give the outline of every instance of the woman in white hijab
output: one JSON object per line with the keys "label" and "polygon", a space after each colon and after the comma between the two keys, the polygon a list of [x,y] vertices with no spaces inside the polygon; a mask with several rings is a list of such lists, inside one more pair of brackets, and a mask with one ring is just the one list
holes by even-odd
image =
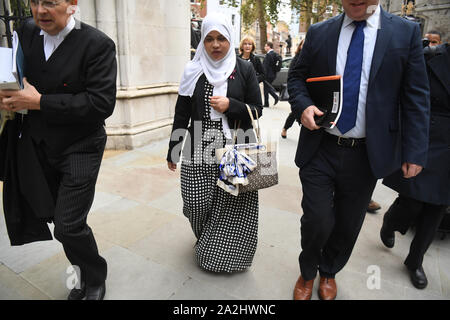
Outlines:
{"label": "woman in white hijab", "polygon": [[[201,268],[215,272],[230,272],[241,271],[251,266],[257,243],[258,217],[258,191],[243,193],[235,196],[218,187],[219,167],[215,159],[214,150],[223,147],[227,141],[231,142],[232,133],[230,129],[241,128],[241,133],[253,128],[247,108],[249,106],[255,118],[262,115],[262,106],[261,95],[254,69],[250,63],[236,57],[233,44],[231,23],[224,17],[217,14],[210,14],[202,21],[202,37],[194,58],[185,68],[180,84],[179,94],[175,109],[174,121],[167,159],[169,169],[175,171],[185,135],[186,139],[182,152],[181,177],[181,189],[183,201],[183,213],[189,220],[197,240],[195,247],[195,255]],[[238,135],[238,141],[244,141],[244,137]]]}

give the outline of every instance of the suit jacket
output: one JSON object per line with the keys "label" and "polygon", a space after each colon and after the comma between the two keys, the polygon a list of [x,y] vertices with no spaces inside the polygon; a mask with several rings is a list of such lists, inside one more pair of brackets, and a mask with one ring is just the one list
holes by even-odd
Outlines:
{"label": "suit jacket", "polygon": [[[246,105],[251,108],[254,118],[262,116],[262,103],[260,89],[257,80],[255,71],[251,63],[237,57],[236,70],[228,80],[227,96],[230,101],[229,109],[223,114],[227,115],[229,127],[233,130],[240,119],[240,128],[245,131],[252,128],[251,120]],[[206,78],[204,74],[198,80],[192,97],[184,96],[178,96],[177,102],[175,108],[175,113],[172,131],[172,134],[179,129],[187,129],[189,134],[190,142],[190,148],[184,148],[184,156],[188,157],[193,155],[194,150],[197,143],[201,143],[201,137],[194,135],[194,122],[202,120],[205,109],[204,88]],[[184,135],[178,138],[172,135],[168,150],[167,161],[175,163],[179,161],[179,152],[174,157],[172,150],[183,142]],[[187,153],[190,150],[190,155]]]}
{"label": "suit jacket", "polygon": [[36,151],[36,144],[44,143],[51,154],[60,156],[73,152],[90,152],[90,150],[74,150],[74,144],[103,130],[104,120],[113,112],[116,96],[116,63],[114,42],[101,32],[81,22],[81,28],[72,30],[47,62],[44,57],[43,38],[39,30],[31,19],[18,32],[25,58],[25,75],[30,83],[42,94],[41,103],[41,111],[30,111],[23,121],[20,116],[7,123],[6,131],[0,140],[0,152],[6,155],[0,162],[0,179],[4,180],[3,199],[5,219],[11,244],[18,245],[36,241],[53,239],[46,223],[54,214],[55,201],[54,190],[48,185],[44,171],[40,165]]}
{"label": "suit jacket", "polygon": [[383,184],[395,190],[401,194],[424,202],[439,205],[450,205],[450,94],[450,46],[446,45],[442,45],[435,56],[427,60],[427,68],[429,77],[431,98],[431,111],[430,126],[429,145],[427,167],[416,177],[412,179],[405,179],[402,174],[401,169],[383,180]]}
{"label": "suit jacket", "polygon": [[276,54],[273,50],[266,54],[263,64],[264,68],[265,79],[270,83],[276,78],[276,73],[274,69],[274,67],[276,63]]}
{"label": "suit jacket", "polygon": [[[379,178],[385,177],[400,167],[402,163],[407,162],[425,166],[427,157],[429,122],[429,90],[423,53],[419,25],[380,10],[380,24],[372,61],[368,87],[366,107],[366,141],[369,160],[374,175]],[[299,60],[290,71],[288,77],[288,87],[291,106],[296,118],[300,118],[304,110],[309,106],[314,104],[308,93],[305,82],[307,78],[332,75],[336,74],[336,57],[340,30],[344,19],[344,13],[329,20],[310,26]],[[302,126],[295,162],[300,168],[308,162],[318,149],[324,132],[323,129],[311,131]]]}

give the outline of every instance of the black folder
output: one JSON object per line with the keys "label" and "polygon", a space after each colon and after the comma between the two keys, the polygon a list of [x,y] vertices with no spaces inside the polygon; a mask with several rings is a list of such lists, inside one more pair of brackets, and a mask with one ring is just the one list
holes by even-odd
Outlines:
{"label": "black folder", "polygon": [[310,78],[306,79],[306,84],[310,97],[317,108],[321,110],[324,114],[323,116],[316,116],[315,121],[318,126],[331,129],[335,127],[342,111],[342,78],[339,74],[334,76],[330,76]]}

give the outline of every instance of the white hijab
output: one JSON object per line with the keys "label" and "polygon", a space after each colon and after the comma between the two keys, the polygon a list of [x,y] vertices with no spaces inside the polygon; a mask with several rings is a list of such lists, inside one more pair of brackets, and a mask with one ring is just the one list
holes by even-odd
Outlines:
{"label": "white hijab", "polygon": [[[233,35],[231,22],[225,17],[217,13],[211,13],[206,16],[203,21],[201,31],[201,40],[196,51],[194,58],[186,66],[180,83],[179,94],[183,96],[188,96],[192,97],[197,82],[201,75],[204,73],[210,84],[214,85],[214,95],[226,96],[228,79],[234,70],[236,63],[236,55],[233,46]],[[225,37],[230,42],[230,48],[227,54],[223,59],[216,61],[210,58],[204,47],[204,43],[205,37],[212,31],[217,31]]]}

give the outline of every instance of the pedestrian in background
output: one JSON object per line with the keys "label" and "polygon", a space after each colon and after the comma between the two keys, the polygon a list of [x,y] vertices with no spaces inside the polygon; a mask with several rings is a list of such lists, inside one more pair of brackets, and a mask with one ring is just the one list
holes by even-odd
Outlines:
{"label": "pedestrian in background", "polygon": [[415,234],[410,246],[409,253],[404,263],[407,268],[412,284],[419,289],[426,288],[428,281],[422,265],[424,256],[433,240],[447,208],[450,204],[450,77],[450,46],[446,44],[435,46],[430,41],[430,47],[426,48],[426,59],[430,89],[431,110],[429,143],[427,164],[422,173],[412,180],[403,178],[403,172],[399,171],[383,180],[384,184],[400,194],[384,215],[383,224],[380,232],[381,240],[386,247],[393,248],[395,241],[395,231],[405,234],[411,226],[415,224]]}
{"label": "pedestrian in background", "polygon": [[272,83],[275,79],[277,74],[276,69],[277,59],[277,55],[273,49],[273,42],[266,42],[265,47],[266,55],[263,62],[265,79],[264,82],[264,107],[269,107],[269,94],[275,99],[274,105],[278,104],[279,98],[275,89],[272,85]]}
{"label": "pedestrian in background", "polygon": [[[215,159],[214,148],[223,148],[226,141],[232,140],[231,129],[236,128],[238,123],[243,131],[253,129],[247,107],[249,106],[255,118],[262,115],[261,96],[256,74],[251,64],[237,57],[232,46],[232,23],[219,14],[207,14],[202,25],[201,40],[193,60],[187,64],[180,84],[179,95],[176,103],[172,134],[167,159],[169,169],[175,171],[177,167],[176,163],[180,160],[180,149],[187,129],[188,133],[183,151],[181,167],[181,190],[183,202],[183,213],[189,220],[197,241],[195,245],[195,256],[200,267],[206,270],[216,272],[230,272],[241,271],[251,266],[257,245],[258,223],[258,191],[243,193],[235,196],[218,187],[219,165],[207,159]],[[238,142],[243,139],[238,132]],[[200,128],[200,135],[195,129]]]}
{"label": "pedestrian in background", "polygon": [[429,47],[437,46],[438,45],[442,44],[442,38],[441,33],[435,30],[429,30],[425,35],[425,39],[426,37],[429,41]]}
{"label": "pedestrian in background", "polygon": [[292,41],[291,35],[289,33],[288,36],[286,40],[286,53],[289,57],[291,55]]}
{"label": "pedestrian in background", "polygon": [[240,53],[239,58],[240,56],[243,60],[250,61],[252,64],[256,73],[257,79],[258,79],[258,83],[262,82],[264,79],[264,69],[262,64],[259,58],[254,55],[254,53],[256,49],[256,44],[254,39],[250,36],[246,35],[247,36],[244,36],[240,43],[240,48],[239,46]]}

